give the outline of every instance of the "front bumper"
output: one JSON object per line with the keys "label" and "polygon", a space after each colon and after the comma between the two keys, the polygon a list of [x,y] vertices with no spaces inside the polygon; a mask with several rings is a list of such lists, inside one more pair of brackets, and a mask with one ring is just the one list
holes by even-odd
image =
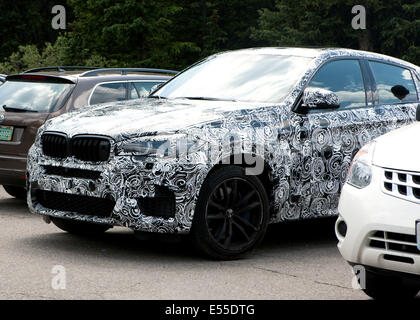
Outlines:
{"label": "front bumper", "polygon": [[[208,171],[207,165],[194,163],[181,163],[176,159],[137,158],[133,156],[111,156],[109,161],[101,163],[90,163],[71,158],[60,160],[50,158],[43,155],[39,148],[33,146],[29,152],[28,161],[28,203],[30,211],[41,215],[116,226],[122,226],[141,231],[165,233],[189,233],[194,215],[195,206],[200,188]],[[164,217],[158,212],[150,212],[151,205],[145,205],[147,199],[156,199],[155,203],[161,203],[162,189],[164,194],[173,197],[173,215]],[[67,168],[66,175],[52,174],[48,167]],[[51,201],[40,200],[40,192],[55,196]],[[85,177],[93,172],[99,173],[99,178],[95,179]],[[89,210],[83,211],[83,203],[89,204]],[[71,175],[78,169],[78,177]],[[110,200],[113,204],[108,215]],[[98,207],[97,214],[91,207]],[[69,212],[62,208],[70,208]]]}
{"label": "front bumper", "polygon": [[[372,165],[372,181],[368,187],[359,189],[347,184],[342,189],[338,210],[339,216],[336,225],[336,234],[339,241],[338,246],[340,252],[345,259],[352,264],[358,264],[388,270],[412,274],[420,274],[420,250],[416,249],[415,230],[416,220],[420,220],[420,206],[415,203],[386,194],[380,189],[383,182],[384,169]],[[341,220],[347,224],[347,232],[345,237],[340,234],[337,228]]]}

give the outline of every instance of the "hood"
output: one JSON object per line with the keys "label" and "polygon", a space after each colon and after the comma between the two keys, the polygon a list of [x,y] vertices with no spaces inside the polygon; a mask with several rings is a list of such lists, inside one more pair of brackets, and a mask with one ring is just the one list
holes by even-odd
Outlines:
{"label": "hood", "polygon": [[214,101],[204,101],[180,99],[169,100],[161,99],[141,99],[123,102],[98,105],[84,108],[62,115],[47,122],[43,130],[64,132],[70,137],[79,134],[92,134],[109,136],[118,141],[125,139],[160,133],[164,134],[182,131],[186,129],[226,118],[226,113],[252,108],[261,107],[261,103],[257,105],[236,102]]}
{"label": "hood", "polygon": [[418,146],[418,138],[420,135],[420,121],[391,132],[376,139],[377,143],[376,142],[373,158],[373,164],[381,167],[406,171],[413,171],[420,172],[420,149]]}

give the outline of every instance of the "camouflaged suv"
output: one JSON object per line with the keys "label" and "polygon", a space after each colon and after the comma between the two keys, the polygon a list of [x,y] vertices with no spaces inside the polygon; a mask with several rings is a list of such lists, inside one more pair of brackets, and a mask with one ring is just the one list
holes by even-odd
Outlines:
{"label": "camouflaged suv", "polygon": [[213,258],[232,259],[248,252],[260,242],[269,223],[324,217],[337,215],[339,195],[353,157],[363,145],[380,135],[414,121],[419,98],[419,67],[395,58],[368,52],[345,49],[257,48],[216,54],[183,71],[145,99],[128,102],[111,103],[51,119],[41,129],[28,158],[28,202],[31,211],[43,215],[45,219],[70,232],[101,232],[112,226],[122,226],[143,232],[190,234],[199,249]]}

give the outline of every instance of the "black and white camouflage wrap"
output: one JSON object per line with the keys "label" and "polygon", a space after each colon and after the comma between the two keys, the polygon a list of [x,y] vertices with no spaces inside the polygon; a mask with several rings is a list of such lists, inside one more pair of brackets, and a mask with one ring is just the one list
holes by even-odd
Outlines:
{"label": "black and white camouflage wrap", "polygon": [[[227,156],[223,151],[210,153],[198,147],[184,158],[141,158],[123,152],[123,146],[136,140],[151,139],[181,135],[197,142],[197,146],[211,146],[213,151],[228,136],[241,137],[245,144],[259,146],[253,149],[269,169],[270,184],[271,222],[336,215],[340,191],[354,154],[367,142],[389,131],[410,123],[415,119],[416,103],[370,107],[312,113],[301,115],[292,111],[294,104],[319,66],[329,59],[339,57],[353,57],[372,58],[401,64],[420,74],[420,68],[397,59],[366,52],[343,49],[278,49],[278,55],[304,55],[314,57],[308,69],[282,103],[277,105],[233,102],[147,99],[91,107],[73,112],[48,121],[39,131],[35,143],[30,150],[28,158],[28,186],[36,182],[40,189],[105,198],[110,197],[116,200],[116,205],[111,217],[103,218],[51,210],[43,207],[28,195],[29,210],[38,214],[128,227],[137,230],[154,232],[185,233],[189,232],[194,216],[196,202],[203,182],[211,169]],[[65,133],[69,138],[79,134],[100,134],[111,138],[112,150],[109,161],[98,163],[83,162],[72,157],[61,160],[49,158],[42,153],[40,137],[46,131]],[[140,197],[153,197],[155,185],[167,187],[176,194],[176,217],[167,219],[142,215],[136,200]],[[89,180],[48,175],[44,173],[43,165],[49,165],[100,171],[100,179],[96,181],[94,192],[89,187]],[[263,49],[249,49],[257,55]],[[151,170],[147,163],[153,163]],[[271,53],[277,49],[268,49]],[[420,88],[416,82],[418,93]]]}
{"label": "black and white camouflage wrap", "polygon": [[315,108],[319,105],[337,106],[337,108],[340,104],[340,102],[338,96],[334,93],[328,90],[321,88],[306,88],[306,89],[303,94],[302,101],[303,99],[303,104],[310,108]]}

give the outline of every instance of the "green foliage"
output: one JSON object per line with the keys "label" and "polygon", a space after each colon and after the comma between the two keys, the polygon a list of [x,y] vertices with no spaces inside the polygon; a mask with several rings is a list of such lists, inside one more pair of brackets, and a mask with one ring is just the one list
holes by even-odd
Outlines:
{"label": "green foliage", "polygon": [[[74,65],[72,60],[67,54],[69,49],[68,40],[64,37],[60,36],[53,45],[47,42],[42,50],[40,50],[34,45],[19,46],[18,51],[10,55],[4,62],[0,63],[0,73],[4,73],[8,74],[13,73],[18,73],[31,68],[47,66],[55,66]],[[104,57],[94,54],[89,56],[78,65],[95,66],[104,67],[108,65],[108,61]]]}
{"label": "green foliage", "polygon": [[8,1],[4,0],[0,2],[0,58],[2,59],[10,56],[12,53],[17,51],[20,45],[34,44],[38,47],[42,47],[45,42],[54,42],[57,36],[57,32],[51,28],[51,9],[57,2],[57,0],[39,0],[35,1],[19,0]]}
{"label": "green foliage", "polygon": [[[220,51],[259,46],[329,46],[371,50],[384,53],[420,64],[420,2],[416,0],[361,0],[356,3],[352,0],[179,0],[68,0],[62,3],[67,8],[67,31],[58,31],[51,29],[51,7],[58,3],[54,0],[29,1],[15,0],[7,3],[0,2],[0,72],[18,72],[31,67],[53,65],[85,65],[105,67],[155,67],[181,69],[202,58]],[[354,30],[351,26],[353,16],[350,9],[356,4],[365,5],[367,12],[367,30]]]}
{"label": "green foliage", "polygon": [[93,55],[105,56],[110,63],[122,66],[136,66],[141,65],[179,68],[190,61],[182,61],[183,57],[201,50],[193,41],[183,40],[176,36],[176,25],[174,21],[181,15],[183,8],[169,1],[156,1],[146,0],[142,1],[128,0],[111,1],[105,0],[68,0],[69,5],[73,8],[75,19],[69,37],[71,44],[71,53],[73,60],[82,61]]}
{"label": "green foliage", "polygon": [[[18,51],[12,54],[5,62],[0,64],[0,73],[11,73],[20,72],[26,69],[38,66],[42,66],[43,62],[41,58],[42,54],[41,55],[35,45],[27,45],[25,46],[19,46]],[[51,46],[49,43],[47,45]]]}
{"label": "green foliage", "polygon": [[420,3],[416,0],[403,0],[389,1],[372,0],[358,1],[357,4],[365,5],[367,13],[367,30],[354,30],[350,24],[354,16],[350,11],[356,2],[348,0],[304,0],[300,1],[286,0],[275,0],[275,10],[263,9],[259,10],[259,17],[257,26],[251,28],[251,38],[262,42],[266,45],[273,46],[335,46],[374,51],[387,54],[407,60],[419,65],[420,35]]}

